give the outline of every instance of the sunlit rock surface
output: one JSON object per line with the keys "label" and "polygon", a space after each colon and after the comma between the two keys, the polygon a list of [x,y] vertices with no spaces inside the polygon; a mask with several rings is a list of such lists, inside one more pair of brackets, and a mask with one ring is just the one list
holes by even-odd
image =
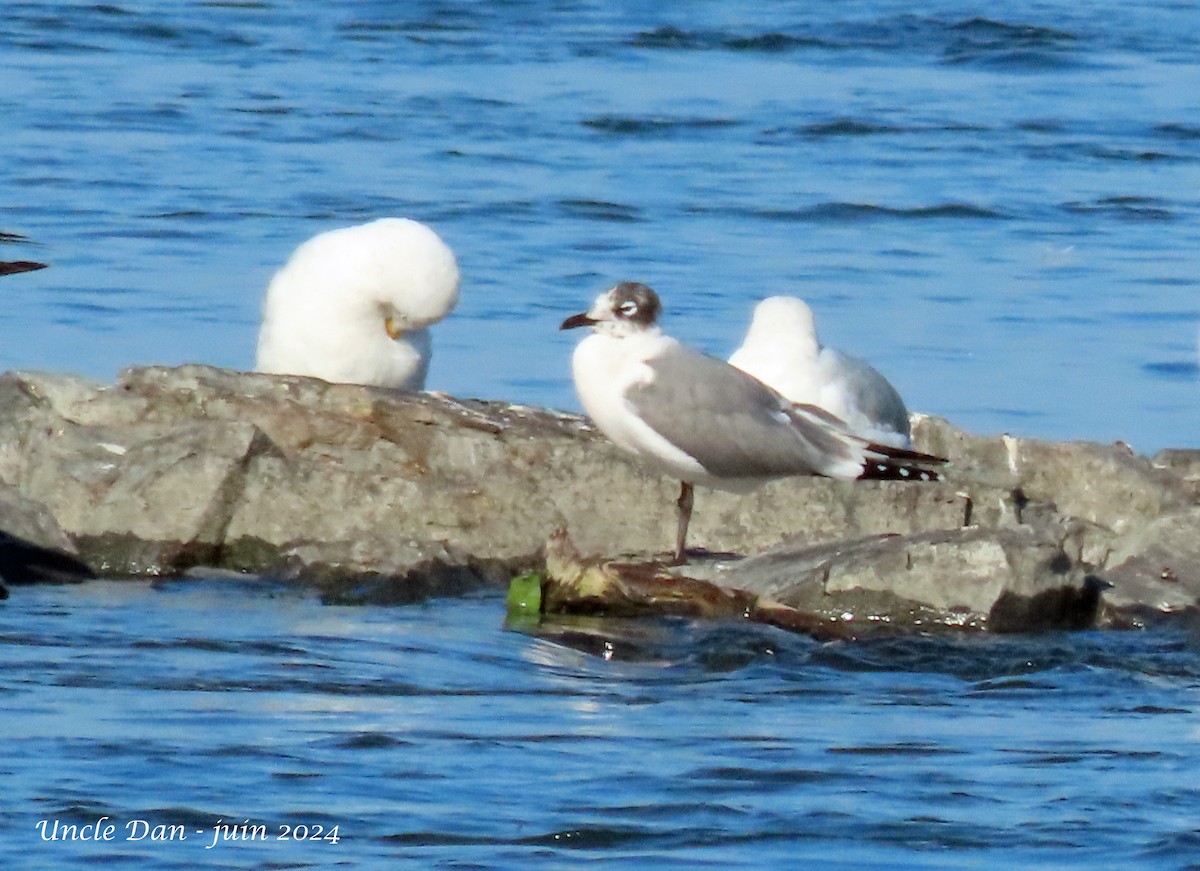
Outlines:
{"label": "sunlit rock surface", "polygon": [[[502,582],[515,571],[544,566],[543,546],[553,529],[565,529],[578,552],[643,561],[662,555],[673,539],[677,482],[644,472],[578,416],[495,403],[189,366],[128,370],[111,386],[62,375],[7,373],[0,383],[0,553],[26,543],[109,577],[174,575],[199,566],[273,575],[316,585],[332,601],[401,602]],[[950,459],[946,481],[933,484],[786,479],[745,495],[699,490],[689,539],[699,549],[746,558],[700,559],[687,568],[697,576],[816,614],[907,623],[1047,629],[1077,621],[1070,597],[1103,593],[1094,621],[1106,626],[1118,611],[1193,609],[1200,594],[1200,459],[1193,450],[1166,451],[1151,461],[1124,447],[969,435],[937,418],[914,418],[915,446]],[[11,566],[0,569],[9,584],[40,579]]]}

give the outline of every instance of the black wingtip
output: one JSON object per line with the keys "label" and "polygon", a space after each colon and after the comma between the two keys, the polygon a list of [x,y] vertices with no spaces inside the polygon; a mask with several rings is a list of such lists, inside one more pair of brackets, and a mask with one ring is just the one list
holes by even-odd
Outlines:
{"label": "black wingtip", "polygon": [[939,471],[928,467],[943,465],[949,462],[944,458],[908,449],[876,444],[870,444],[867,449],[876,456],[869,457],[864,463],[863,470],[859,477],[860,480],[940,481],[944,478]]}
{"label": "black wingtip", "polygon": [[864,464],[863,472],[859,476],[859,480],[899,480],[928,482],[944,480],[940,472],[914,465],[902,464],[887,460],[882,461],[869,461]]}
{"label": "black wingtip", "polygon": [[942,481],[942,474],[935,469],[930,469],[931,465],[943,465],[948,462],[946,457],[936,457],[930,453],[924,453],[903,447],[895,447],[891,445],[869,444],[866,448],[869,456],[863,464],[863,473],[858,476],[859,480],[882,481]]}
{"label": "black wingtip", "polygon": [[896,461],[932,465],[942,465],[947,463],[949,459],[909,449],[876,443],[869,443],[866,448],[871,452]]}

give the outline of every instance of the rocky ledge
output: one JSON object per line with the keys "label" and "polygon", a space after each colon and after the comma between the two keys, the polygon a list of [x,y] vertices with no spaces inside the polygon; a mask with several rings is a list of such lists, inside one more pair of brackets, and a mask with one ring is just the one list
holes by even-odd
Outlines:
{"label": "rocky ledge", "polygon": [[[516,572],[545,568],[544,543],[555,530],[566,530],[577,551],[642,563],[661,555],[673,538],[676,482],[642,471],[577,415],[496,403],[187,366],[128,370],[112,386],[63,375],[10,373],[0,376],[0,575],[9,585],[98,576],[175,576],[200,567],[265,575],[314,584],[329,601],[393,603],[506,582]],[[1160,614],[1193,611],[1200,596],[1200,451],[1172,450],[1148,460],[1124,446],[973,436],[937,418],[918,417],[913,428],[917,448],[949,458],[947,480],[935,484],[788,479],[744,495],[699,490],[689,541],[709,552],[681,574],[822,619],[903,626],[953,626],[1013,630],[1090,625],[1132,625]]]}

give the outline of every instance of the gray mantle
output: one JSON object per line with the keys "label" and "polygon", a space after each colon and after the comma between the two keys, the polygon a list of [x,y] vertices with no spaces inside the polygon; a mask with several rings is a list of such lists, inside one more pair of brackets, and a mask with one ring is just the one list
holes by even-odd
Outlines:
{"label": "gray mantle", "polygon": [[[88,576],[176,576],[199,566],[312,583],[333,601],[403,602],[506,580],[512,573],[537,566],[546,537],[562,527],[580,551],[643,559],[663,554],[673,538],[676,482],[642,471],[578,416],[519,406],[190,366],[128,370],[112,386],[64,375],[10,373],[0,376],[0,575],[10,584]],[[937,418],[916,417],[913,435],[918,448],[950,459],[947,481],[932,484],[783,479],[747,495],[698,490],[690,541],[710,551],[751,556],[738,560],[700,560],[696,573],[807,611],[840,613],[850,609],[892,619],[935,612],[941,621],[999,625],[997,602],[1028,602],[1050,590],[1103,588],[1110,613],[1127,615],[1192,610],[1200,597],[1200,451],[1165,451],[1148,460],[1124,446],[973,436]]]}

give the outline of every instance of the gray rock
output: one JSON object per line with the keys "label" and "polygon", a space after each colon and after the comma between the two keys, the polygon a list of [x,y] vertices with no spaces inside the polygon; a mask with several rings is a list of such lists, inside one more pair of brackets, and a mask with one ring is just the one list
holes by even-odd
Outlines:
{"label": "gray rock", "polygon": [[[916,416],[913,422],[913,440],[918,449],[949,458],[949,477],[961,484],[965,493],[989,513],[976,515],[977,522],[991,526],[1021,521],[1021,513],[1028,504],[1052,506],[1057,513],[1101,526],[1119,534],[1150,521],[1166,511],[1178,510],[1197,503],[1197,494],[1176,470],[1160,467],[1121,444],[1105,445],[1087,442],[1054,443],[1008,436],[988,437],[969,435],[939,418]],[[1003,504],[993,504],[998,493]]]}
{"label": "gray rock", "polygon": [[[128,370],[111,386],[65,376],[15,373],[0,376],[0,487],[52,517],[60,537],[48,548],[74,547],[92,568],[107,575],[171,575],[199,564],[316,583],[330,601],[401,601],[498,582],[513,571],[535,565],[549,530],[565,527],[581,551],[642,559],[666,552],[673,539],[678,482],[647,473],[575,415],[489,402],[186,366]],[[932,417],[914,420],[916,446],[950,459],[946,481],[934,484],[786,479],[744,495],[698,490],[691,541],[714,552],[763,553],[728,570],[729,577],[822,607],[890,619],[1028,626],[1068,623],[1072,599],[1094,574],[1119,584],[1105,596],[1112,603],[1181,607],[1194,602],[1193,569],[1199,561],[1185,538],[1199,501],[1191,461],[1178,452],[1147,461],[1122,447],[974,436]],[[1152,578],[1167,565],[1178,580]]]}
{"label": "gray rock", "polygon": [[0,484],[0,588],[6,579],[10,585],[49,582],[75,582],[94,577],[89,567],[81,560],[73,543],[60,527],[47,507],[23,496],[10,487]]}
{"label": "gray rock", "polygon": [[[0,391],[0,418],[21,446],[0,468],[5,478],[50,505],[95,566],[107,574],[172,572],[202,559],[254,571],[294,572],[297,563],[325,548],[348,553],[362,541],[387,542],[392,552],[419,555],[428,544],[444,545],[478,560],[524,564],[536,557],[548,529],[566,525],[583,548],[647,555],[663,551],[673,537],[676,482],[648,474],[575,415],[425,394],[407,394],[299,378],[271,377],[190,366],[131,370],[110,388],[28,375],[7,376],[8,403]],[[922,487],[890,482],[856,485],[812,479],[777,482],[748,496],[703,491],[694,523],[695,539],[714,549],[747,550],[769,545],[800,528],[813,541],[856,534],[921,531],[961,523],[966,505],[951,485]]]}
{"label": "gray rock", "polygon": [[1148,459],[1135,455],[1122,445],[1107,446],[1081,442],[1059,444],[1022,439],[1017,460],[1023,494],[1032,501],[1053,503],[1060,513],[1104,526],[1120,535],[1167,512],[1184,508],[1195,503],[1195,495],[1178,476],[1154,467]]}
{"label": "gray rock", "polygon": [[501,586],[527,566],[519,562],[500,560],[479,560],[439,543],[397,542],[360,542],[312,543],[291,546],[277,562],[276,576],[295,578],[316,586],[324,602],[331,604],[362,604],[391,605],[410,604],[430,597],[456,595],[487,586]]}
{"label": "gray rock", "polygon": [[251,456],[271,449],[269,443],[252,424],[198,421],[185,423],[165,434],[135,425],[117,432],[109,428],[89,428],[63,421],[49,437],[35,443],[30,450],[30,465],[21,481],[23,492],[49,506],[84,557],[102,573],[164,575],[217,557],[233,505],[241,491],[245,467]]}
{"label": "gray rock", "polygon": [[1155,467],[1169,470],[1189,481],[1195,481],[1200,480],[1200,449],[1164,449],[1155,455],[1151,461]]}
{"label": "gray rock", "polygon": [[954,426],[942,418],[914,413],[911,417],[911,435],[914,446],[917,450],[945,458],[949,461],[948,470],[955,480],[964,481],[993,488],[997,491],[1011,491],[1019,487],[1020,477],[1014,459],[1017,440],[1007,436],[990,437],[970,434]]}
{"label": "gray rock", "polygon": [[1200,603],[1200,506],[1164,515],[1116,540],[1104,577],[1115,585],[1108,598],[1117,607],[1143,606],[1163,611],[1174,611],[1197,607]]}
{"label": "gray rock", "polygon": [[1097,571],[1108,564],[1116,536],[1113,531],[1099,524],[1078,517],[1060,513],[1052,503],[1023,503],[1019,511],[1020,524],[1035,531],[1039,538],[1055,543],[1073,563],[1077,563],[1087,571]]}
{"label": "gray rock", "polygon": [[39,547],[71,553],[75,553],[74,545],[69,537],[61,528],[50,509],[44,504],[24,496],[14,488],[0,483],[0,531],[12,537],[21,539]]}
{"label": "gray rock", "polygon": [[1155,455],[1152,460],[1152,464],[1157,468],[1165,469],[1180,477],[1196,498],[1200,502],[1200,449],[1166,449]]}
{"label": "gray rock", "polygon": [[[902,536],[873,537],[816,546],[789,542],[730,566],[718,582],[726,586],[756,593],[809,613],[908,626],[987,627],[990,615],[1003,598],[1028,602],[1050,590],[1081,588],[1086,572],[1054,542],[1042,538],[1030,527],[986,529],[976,527]],[[1004,623],[1001,631],[1012,631],[1013,620]]]}

